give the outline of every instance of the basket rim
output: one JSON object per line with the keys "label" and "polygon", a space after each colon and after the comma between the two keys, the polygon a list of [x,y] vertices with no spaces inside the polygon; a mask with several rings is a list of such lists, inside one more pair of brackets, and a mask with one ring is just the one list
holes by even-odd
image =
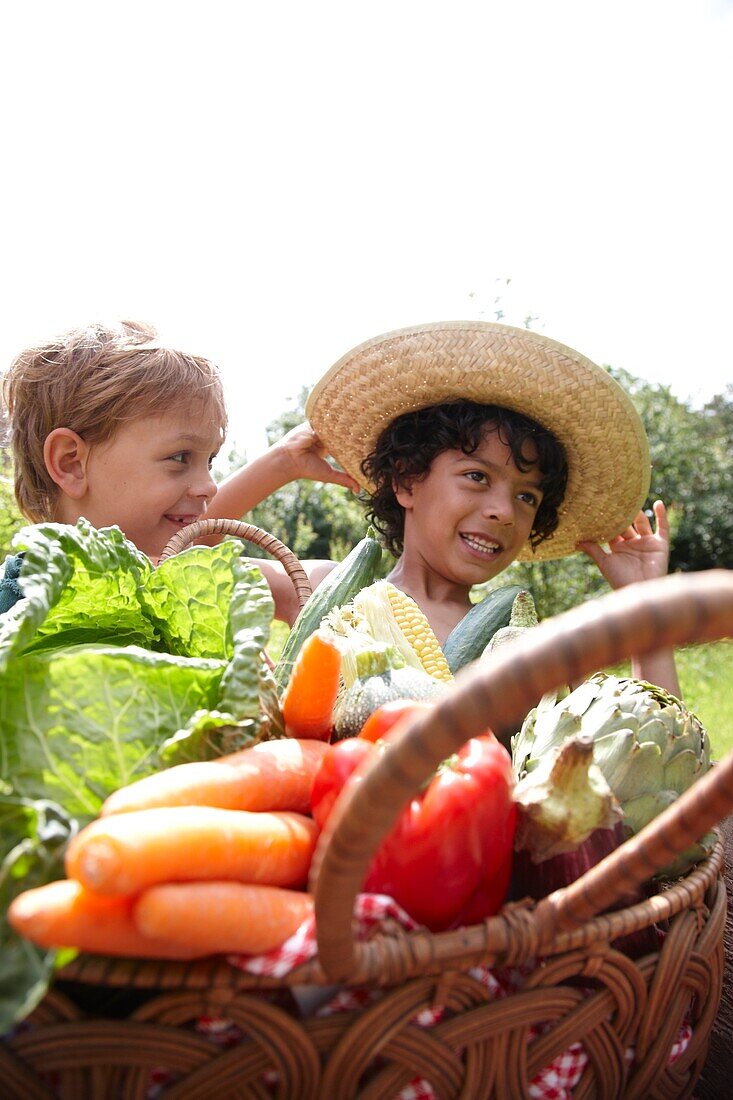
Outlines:
{"label": "basket rim", "polygon": [[[58,978],[92,984],[168,989],[175,988],[228,990],[289,988],[298,985],[331,986],[333,980],[323,969],[317,956],[280,977],[252,974],[230,963],[224,955],[191,961],[124,958],[81,954],[56,973]],[[430,974],[435,975],[479,965],[522,965],[537,957],[530,953],[537,947],[537,937],[525,936],[525,954],[506,955],[519,920],[528,928],[538,903],[526,899],[505,904],[497,915],[479,924],[438,934],[421,929],[383,938],[409,948],[414,963],[397,974],[386,966],[379,976],[356,971],[343,981],[346,986],[373,984],[379,987]],[[671,884],[660,884],[657,892],[647,899],[595,917],[579,927],[559,933],[542,948],[542,957],[552,957],[583,949],[594,952],[621,936],[637,932],[700,905],[708,890],[723,878],[724,848],[719,832],[713,852],[681,879]],[[460,958],[456,952],[456,944],[460,944]]]}
{"label": "basket rim", "polygon": [[312,586],[303,565],[291,549],[273,534],[257,526],[243,521],[224,518],[204,518],[182,528],[169,540],[158,559],[158,565],[172,557],[192,547],[197,539],[214,535],[226,535],[235,536],[253,543],[263,549],[282,564],[289,579],[294,587],[299,609],[301,610],[312,594]]}

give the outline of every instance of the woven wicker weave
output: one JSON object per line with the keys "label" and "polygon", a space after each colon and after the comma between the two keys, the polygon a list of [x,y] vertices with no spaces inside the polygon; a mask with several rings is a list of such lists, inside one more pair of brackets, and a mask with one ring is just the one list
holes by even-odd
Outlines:
{"label": "woven wicker weave", "polygon": [[[647,828],[576,883],[536,904],[506,905],[499,915],[471,928],[437,934],[424,931],[380,935],[356,944],[350,919],[366,862],[405,801],[441,760],[490,723],[499,733],[514,729],[533,699],[563,682],[659,646],[714,639],[733,633],[733,574],[714,572],[670,578],[620,591],[543,624],[501,652],[490,669],[467,668],[429,716],[418,719],[356,789],[342,813],[322,835],[313,871],[319,957],[282,979],[252,977],[219,960],[190,963],[80,958],[63,975],[108,990],[155,992],[123,1019],[87,1019],[59,992],[51,992],[23,1030],[9,1038],[0,1052],[3,1096],[30,1098],[50,1096],[144,1098],[153,1068],[165,1065],[178,1076],[165,1093],[166,1100],[243,1097],[391,1099],[417,1075],[429,1080],[437,1097],[522,1099],[535,1075],[573,1043],[582,1042],[589,1061],[573,1097],[689,1098],[702,1066],[721,990],[726,899],[721,877],[722,845],[684,879],[638,904],[603,913],[733,808],[733,753],[723,760]],[[298,1018],[290,987],[339,984],[384,990],[383,997],[361,1010],[325,1017]],[[464,971],[473,965],[528,965],[531,974],[519,992],[492,1002],[484,986]],[[222,1015],[240,1027],[246,1037],[230,1050],[221,1050],[186,1026],[203,1015]],[[619,935],[657,923],[667,930],[659,949],[634,961],[610,945]],[[414,1025],[415,1013],[438,1004],[449,1007],[441,1022],[428,1031]],[[692,1036],[681,1056],[670,1065],[671,1046],[685,1017]]]}

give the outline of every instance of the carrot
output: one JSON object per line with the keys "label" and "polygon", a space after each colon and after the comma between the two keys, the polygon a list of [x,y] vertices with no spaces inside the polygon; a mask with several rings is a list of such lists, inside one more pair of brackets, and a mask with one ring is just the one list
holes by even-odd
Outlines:
{"label": "carrot", "polygon": [[140,932],[147,936],[165,940],[201,954],[235,953],[256,954],[268,952],[280,946],[313,913],[313,899],[309,894],[276,886],[252,885],[233,882],[196,882],[183,884],[165,884],[152,887],[141,894],[134,907],[133,918]]}
{"label": "carrot", "polygon": [[317,630],[306,639],[298,653],[281,701],[281,708],[286,730],[291,736],[329,741],[333,727],[333,712],[340,683],[341,652],[336,642],[323,632]]}
{"label": "carrot", "polygon": [[214,760],[180,764],[143,778],[111,794],[101,808],[101,816],[161,806],[206,805],[222,808],[255,811],[274,811],[287,810],[303,813],[309,813],[311,788],[315,773],[328,746],[320,741],[287,737],[261,743]]}
{"label": "carrot", "polygon": [[301,886],[306,882],[318,828],[310,818],[290,812],[251,812],[199,806],[156,808],[98,818],[79,832],[69,843],[66,854],[66,873],[89,889],[102,894],[131,895],[157,883],[219,879],[284,886]]}
{"label": "carrot", "polygon": [[133,899],[101,897],[86,890],[76,881],[59,880],[18,894],[10,904],[7,914],[10,925],[19,935],[44,949],[72,947],[88,952],[114,956],[183,959],[198,957],[195,947],[181,943],[172,944],[164,938],[150,937],[139,931],[132,917]]}

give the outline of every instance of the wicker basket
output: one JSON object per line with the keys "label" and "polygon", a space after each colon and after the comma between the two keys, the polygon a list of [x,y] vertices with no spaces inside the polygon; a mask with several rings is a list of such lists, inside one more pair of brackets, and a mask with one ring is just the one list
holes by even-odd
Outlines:
{"label": "wicker basket", "polygon": [[[733,634],[733,574],[715,572],[671,577],[625,589],[542,624],[497,655],[492,667],[464,669],[451,692],[427,716],[417,719],[359,786],[320,840],[313,871],[319,956],[281,979],[253,977],[216,958],[192,964],[79,957],[62,975],[132,1002],[121,1018],[92,1018],[56,989],[0,1050],[3,1096],[144,1099],[157,1066],[174,1075],[165,1100],[248,1097],[392,1099],[416,1076],[430,1081],[435,1097],[529,1097],[529,1082],[571,1044],[582,1043],[588,1061],[573,1097],[689,1097],[702,1067],[721,990],[726,899],[721,877],[722,845],[682,880],[636,905],[614,908],[642,882],[733,809],[733,754],[729,755],[655,821],[577,882],[538,903],[506,905],[499,915],[473,927],[438,934],[399,931],[356,942],[352,928],[354,904],[371,854],[406,800],[441,761],[489,724],[500,734],[516,729],[533,698],[632,654]],[[296,987],[327,988],[338,984],[382,995],[363,1009],[322,1017],[301,1018],[291,991]],[[495,1001],[467,970],[477,966],[525,967],[529,976],[517,992]],[[655,925],[666,930],[656,951],[634,960],[611,946],[617,937]],[[222,1050],[190,1027],[202,1016],[224,1017],[242,1031],[241,1042]],[[419,1011],[445,1005],[441,1021],[428,1030],[415,1025]],[[690,1038],[682,1054],[672,1064],[669,1054],[684,1019]]]}

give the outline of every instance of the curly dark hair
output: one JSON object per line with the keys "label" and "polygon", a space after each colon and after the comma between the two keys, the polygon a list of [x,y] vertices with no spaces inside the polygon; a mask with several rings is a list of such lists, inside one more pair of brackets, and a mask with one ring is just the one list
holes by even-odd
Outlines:
{"label": "curly dark hair", "polygon": [[382,536],[388,550],[396,556],[402,552],[404,535],[404,510],[396,498],[393,486],[426,477],[435,458],[444,451],[458,449],[470,455],[479,447],[487,428],[496,430],[501,441],[510,448],[515,465],[524,472],[535,464],[524,456],[524,446],[530,440],[537,453],[537,463],[543,476],[540,486],[543,496],[528,540],[533,548],[552,536],[559,523],[558,511],[565,494],[567,483],[567,462],[564,449],[554,435],[525,415],[503,407],[461,400],[432,406],[403,414],[390,423],[381,433],[374,449],[361,464],[362,473],[377,487],[369,498],[368,518]]}

